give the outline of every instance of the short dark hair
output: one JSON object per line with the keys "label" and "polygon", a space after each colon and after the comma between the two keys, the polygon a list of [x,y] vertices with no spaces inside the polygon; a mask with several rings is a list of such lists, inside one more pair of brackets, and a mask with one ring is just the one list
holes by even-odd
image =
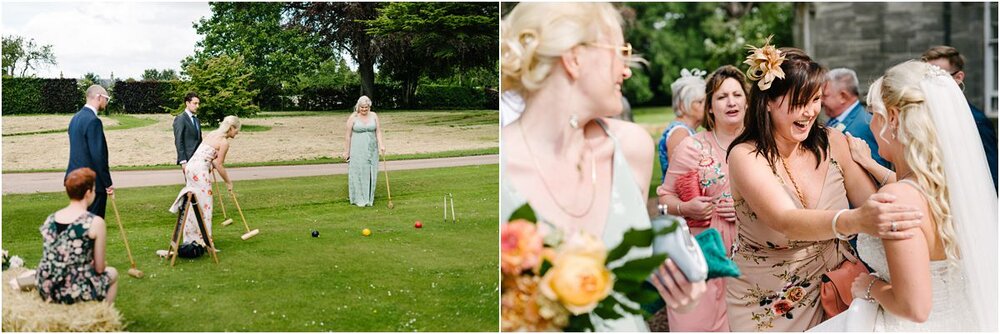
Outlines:
{"label": "short dark hair", "polygon": [[64,181],[64,185],[66,189],[67,194],[71,200],[79,200],[83,199],[87,191],[94,189],[96,174],[91,168],[83,167],[74,170],[67,175]]}
{"label": "short dark hair", "polygon": [[747,81],[745,75],[737,67],[730,65],[725,65],[720,67],[711,73],[706,81],[705,92],[706,99],[705,108],[705,116],[702,121],[702,125],[706,130],[710,131],[714,130],[715,124],[714,116],[712,113],[712,95],[719,90],[725,80],[731,78],[740,83],[744,96],[747,96]]}
{"label": "short dark hair", "polygon": [[199,100],[201,99],[199,95],[198,97],[198,94],[194,92],[190,92],[185,95],[184,102],[191,102],[193,98],[198,98]]}
{"label": "short dark hair", "polygon": [[[812,59],[802,50],[795,48],[780,48],[781,53],[785,58],[780,67],[785,74],[785,78],[775,78],[768,90],[761,90],[758,84],[752,84],[749,96],[747,113],[744,119],[744,131],[733,142],[727,151],[727,155],[739,143],[748,143],[754,147],[753,153],[762,155],[771,165],[773,169],[779,157],[772,126],[773,124],[768,109],[768,103],[782,98],[788,93],[790,110],[802,107],[810,103],[813,96],[821,91],[826,83],[826,69]],[[801,143],[802,147],[808,150],[817,157],[817,169],[828,153],[829,143],[825,127],[814,121],[807,138]]]}
{"label": "short dark hair", "polygon": [[963,70],[965,61],[964,56],[962,56],[956,48],[949,46],[942,45],[933,47],[924,52],[921,57],[921,61],[927,62],[938,59],[943,58],[947,59],[949,63],[953,68],[952,70],[957,71]]}

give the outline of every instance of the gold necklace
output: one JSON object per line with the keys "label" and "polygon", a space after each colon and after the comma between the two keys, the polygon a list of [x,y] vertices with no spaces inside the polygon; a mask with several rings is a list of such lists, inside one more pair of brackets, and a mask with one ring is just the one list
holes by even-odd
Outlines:
{"label": "gold necklace", "polygon": [[789,179],[792,183],[797,195],[800,202],[805,210],[808,206],[802,192],[797,184],[788,167],[784,157],[779,155],[783,166]]}
{"label": "gold necklace", "polygon": [[[591,194],[590,199],[586,207],[582,213],[571,212],[568,208],[560,203],[557,197],[551,190],[551,188],[545,180],[543,170],[534,156],[525,133],[522,122],[518,122],[519,129],[526,148],[527,148],[530,159],[535,167],[542,182],[543,187],[553,201],[563,212],[572,217],[579,218],[586,216],[590,212],[596,197],[596,164],[593,150],[584,138],[584,141],[591,154]],[[577,162],[577,167],[578,171],[582,172],[581,162]]]}

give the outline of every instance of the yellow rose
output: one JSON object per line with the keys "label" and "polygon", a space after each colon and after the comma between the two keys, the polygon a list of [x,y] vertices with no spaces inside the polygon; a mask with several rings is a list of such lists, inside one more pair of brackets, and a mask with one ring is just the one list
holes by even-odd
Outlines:
{"label": "yellow rose", "polygon": [[577,315],[589,312],[595,308],[597,304],[608,296],[612,290],[614,283],[612,275],[603,262],[607,256],[602,243],[591,237],[582,235],[574,240],[567,240],[556,257],[553,265],[542,279],[540,289],[543,295],[552,300],[557,301],[573,314]]}

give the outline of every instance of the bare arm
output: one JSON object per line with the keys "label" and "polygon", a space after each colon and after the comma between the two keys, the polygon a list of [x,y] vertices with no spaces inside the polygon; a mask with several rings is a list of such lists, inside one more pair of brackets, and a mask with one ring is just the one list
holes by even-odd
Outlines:
{"label": "bare arm", "polygon": [[350,151],[352,135],[352,131],[354,118],[354,114],[351,114],[348,118],[346,122],[345,133],[345,143],[344,152],[341,156],[348,160],[349,160],[350,156]]}
{"label": "bare arm", "polygon": [[229,188],[230,191],[232,183],[224,166],[224,164],[230,145],[228,140],[223,140],[220,146],[219,151],[216,157],[212,162],[213,166],[218,172],[225,182]]}
{"label": "bare arm", "polygon": [[695,141],[694,137],[687,136],[681,143],[670,149],[674,158],[669,166],[664,178],[663,182],[656,190],[658,197],[658,202],[667,206],[667,213],[672,215],[699,220],[709,220],[715,207],[711,202],[711,197],[703,196],[697,196],[686,202],[680,199],[676,192],[676,182],[679,177],[695,169],[693,165],[682,163],[688,159],[694,159],[690,156],[700,153],[698,150],[693,148]]}
{"label": "bare arm", "polygon": [[684,131],[684,129],[678,129],[678,131],[673,131],[667,139],[666,142],[666,155],[669,162],[671,157],[674,153],[676,147],[684,141],[684,139],[691,137],[690,133],[688,131]]}
{"label": "bare arm", "polygon": [[861,165],[876,182],[879,186],[883,186],[887,184],[896,182],[896,174],[891,170],[883,166],[873,159],[871,154],[871,150],[865,141],[859,138],[848,135],[851,156],[854,161]]}
{"label": "bare arm", "polygon": [[[731,180],[730,184],[733,192],[748,203],[758,217],[758,221],[794,240],[813,241],[831,239],[835,237],[830,223],[837,211],[798,209],[773,174],[765,157],[752,153],[750,144],[740,144],[732,150],[729,159]],[[883,238],[910,238],[912,233],[906,230],[920,224],[921,213],[915,207],[904,205],[894,205],[895,196],[879,194],[866,199],[863,205],[855,209],[848,210],[839,217],[837,224],[838,232],[847,235],[863,232]],[[888,227],[892,222],[896,223],[899,230],[895,232],[889,231]]]}
{"label": "bare arm", "polygon": [[[891,313],[915,322],[921,323],[925,321],[931,312],[932,302],[932,290],[930,274],[930,254],[928,239],[933,240],[936,236],[933,225],[928,221],[920,227],[921,233],[914,233],[915,237],[904,240],[887,240],[883,242],[890,272],[893,279],[891,284],[881,280],[876,280],[871,287],[871,296],[885,309]],[[892,184],[883,188],[882,192],[890,193],[898,197],[901,203],[906,203],[922,207],[926,213],[927,204],[922,195],[912,188],[899,184]],[[856,280],[854,290],[859,290],[859,296],[863,296],[867,291],[868,284],[875,277],[861,277]]]}
{"label": "bare arm", "polygon": [[652,139],[644,129],[633,123],[610,119],[606,119],[614,134],[618,136],[624,155],[632,170],[638,188],[643,199],[643,205],[645,205],[652,175],[654,152],[654,144]]}
{"label": "bare arm", "polygon": [[106,225],[104,220],[98,216],[94,216],[91,226],[87,236],[95,240],[94,245],[93,265],[95,272],[102,274],[105,272],[106,264]]}
{"label": "bare arm", "polygon": [[831,153],[842,169],[849,201],[853,207],[860,207],[873,194],[877,192],[877,187],[861,166],[852,159],[851,152],[847,137],[839,131],[827,129]]}

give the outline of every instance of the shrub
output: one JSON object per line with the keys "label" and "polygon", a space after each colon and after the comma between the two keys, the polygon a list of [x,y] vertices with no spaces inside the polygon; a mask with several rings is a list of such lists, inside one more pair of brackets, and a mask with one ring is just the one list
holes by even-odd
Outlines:
{"label": "shrub", "polygon": [[3,89],[2,98],[2,114],[6,115],[25,114],[41,114],[74,113],[80,109],[85,102],[84,95],[77,91],[76,79],[51,79],[11,77],[3,77],[2,82]]}
{"label": "shrub", "polygon": [[422,85],[417,88],[415,95],[416,106],[425,109],[481,109],[486,108],[488,104],[485,90],[477,88],[456,86]]}
{"label": "shrub", "polygon": [[[175,96],[183,96],[188,92],[195,92],[200,96],[199,119],[213,126],[218,125],[225,116],[234,115],[242,118],[254,115],[261,110],[253,101],[259,91],[250,89],[252,81],[253,69],[247,65],[242,57],[232,57],[224,55],[197,62],[192,62],[185,67],[185,72],[190,76],[190,80],[176,85]],[[175,110],[176,114],[182,112],[185,106],[181,101]]]}
{"label": "shrub", "polygon": [[172,111],[183,99],[183,95],[176,94],[176,86],[181,83],[178,81],[117,81],[115,84],[112,103],[121,107],[121,111],[131,114],[152,113],[163,113]]}

